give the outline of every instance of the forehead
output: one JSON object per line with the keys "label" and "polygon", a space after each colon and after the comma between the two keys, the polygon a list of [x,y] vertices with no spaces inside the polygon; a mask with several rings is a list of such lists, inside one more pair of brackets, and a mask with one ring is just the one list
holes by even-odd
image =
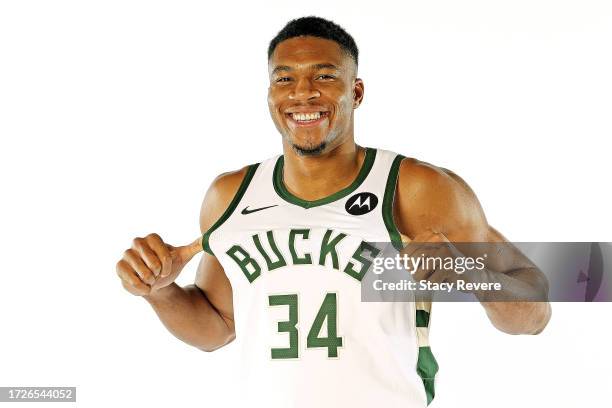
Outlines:
{"label": "forehead", "polygon": [[335,41],[311,36],[301,36],[288,39],[278,44],[273,53],[268,64],[271,70],[278,65],[294,66],[303,64],[306,65],[322,63],[329,63],[341,67],[350,66],[353,62],[351,57]]}

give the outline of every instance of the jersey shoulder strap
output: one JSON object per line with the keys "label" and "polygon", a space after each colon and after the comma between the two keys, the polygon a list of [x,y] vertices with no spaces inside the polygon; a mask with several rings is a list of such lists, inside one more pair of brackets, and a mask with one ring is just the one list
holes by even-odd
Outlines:
{"label": "jersey shoulder strap", "polygon": [[246,173],[238,189],[229,205],[218,220],[202,235],[202,244],[204,251],[212,255],[214,255],[209,243],[210,235],[224,223],[233,213],[240,202],[252,180],[260,164],[259,162],[248,166]]}

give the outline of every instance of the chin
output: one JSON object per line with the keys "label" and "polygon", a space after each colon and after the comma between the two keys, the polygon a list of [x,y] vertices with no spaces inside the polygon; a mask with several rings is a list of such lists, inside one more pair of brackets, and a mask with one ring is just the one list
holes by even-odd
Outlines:
{"label": "chin", "polygon": [[327,142],[322,142],[318,145],[312,144],[304,145],[292,144],[292,148],[298,155],[305,156],[316,156],[320,155],[324,153],[327,146]]}
{"label": "chin", "polygon": [[292,147],[295,152],[301,155],[315,155],[320,154],[324,152],[326,147],[329,146],[329,135],[317,135],[313,137],[312,135],[302,135],[298,136],[291,134],[287,136],[287,140]]}

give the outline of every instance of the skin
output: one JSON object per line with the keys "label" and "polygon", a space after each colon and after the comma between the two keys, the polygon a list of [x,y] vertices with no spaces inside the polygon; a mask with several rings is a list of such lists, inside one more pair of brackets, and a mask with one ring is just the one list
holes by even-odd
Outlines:
{"label": "skin", "polygon": [[[312,37],[298,37],[280,42],[269,61],[270,84],[268,98],[270,114],[282,138],[285,159],[284,183],[293,194],[306,200],[314,200],[330,195],[347,186],[355,179],[364,160],[365,150],[354,142],[354,113],[364,99],[364,83],[357,76],[357,69],[352,58],[333,41]],[[136,238],[117,264],[117,273],[127,291],[148,301],[169,331],[179,339],[204,351],[212,351],[232,341],[235,337],[231,285],[217,259],[204,251],[199,264],[194,284],[182,287],[173,282],[184,267],[202,249],[200,237],[185,246],[175,247],[166,243],[155,233],[142,238]],[[407,246],[405,252],[421,250],[417,242],[446,243],[452,250],[452,242],[508,242],[505,238],[488,223],[478,200],[465,181],[451,171],[407,157],[401,164],[394,206],[394,220]],[[545,300],[547,289],[546,278],[518,249],[488,265],[482,274],[467,273],[464,280],[501,282],[509,293],[528,293]],[[550,319],[551,311],[549,302],[494,302],[484,293],[475,292],[493,325],[504,332],[514,334],[535,334],[542,331]],[[244,168],[218,176],[207,191],[201,207],[200,230],[205,233],[227,208],[246,173]],[[325,111],[324,119],[316,126],[298,127],[287,112]],[[414,277],[434,282],[451,281],[455,278],[440,271],[418,270]]]}

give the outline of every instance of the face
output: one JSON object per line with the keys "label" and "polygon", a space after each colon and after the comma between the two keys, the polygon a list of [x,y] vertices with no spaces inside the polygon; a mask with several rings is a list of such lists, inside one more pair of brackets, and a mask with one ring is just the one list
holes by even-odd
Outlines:
{"label": "face", "polygon": [[353,136],[353,111],[361,103],[363,96],[363,82],[356,77],[356,67],[352,58],[335,41],[307,36],[302,36],[289,39],[279,43],[269,61],[269,69],[270,83],[268,95],[269,108],[273,121],[286,142],[298,153],[304,155],[313,155],[325,153]]}

